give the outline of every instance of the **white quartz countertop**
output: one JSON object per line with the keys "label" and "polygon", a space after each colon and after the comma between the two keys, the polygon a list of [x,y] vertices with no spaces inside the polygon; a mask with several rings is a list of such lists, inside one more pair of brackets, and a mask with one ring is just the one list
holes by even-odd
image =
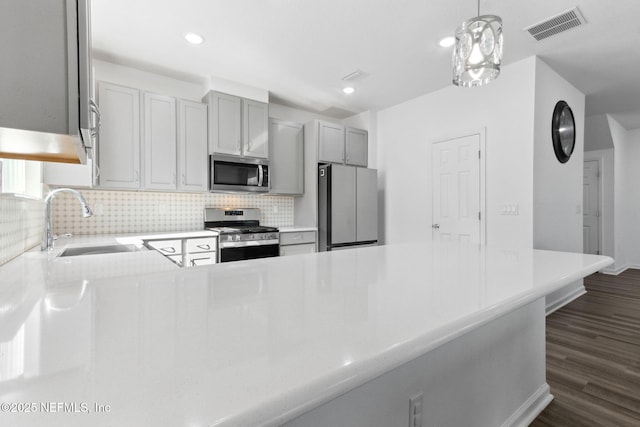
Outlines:
{"label": "white quartz countertop", "polygon": [[[611,264],[609,257],[523,249],[519,250],[435,242],[423,242],[219,264],[211,266],[108,278],[90,277],[83,269],[61,286],[45,287],[39,275],[29,275],[26,270],[48,269],[45,264],[26,258],[18,263],[26,271],[17,293],[16,282],[7,283],[0,267],[0,392],[0,403],[38,405],[31,413],[0,412],[0,425],[23,426],[240,426],[279,425],[479,326]],[[68,404],[51,413],[49,403]]]}

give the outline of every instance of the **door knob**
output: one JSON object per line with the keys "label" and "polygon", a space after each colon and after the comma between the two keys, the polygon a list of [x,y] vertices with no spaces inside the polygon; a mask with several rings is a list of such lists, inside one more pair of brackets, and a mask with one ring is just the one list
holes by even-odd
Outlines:
{"label": "door knob", "polygon": [[440,225],[438,224],[433,224],[432,227],[434,229],[439,229],[440,227]]}

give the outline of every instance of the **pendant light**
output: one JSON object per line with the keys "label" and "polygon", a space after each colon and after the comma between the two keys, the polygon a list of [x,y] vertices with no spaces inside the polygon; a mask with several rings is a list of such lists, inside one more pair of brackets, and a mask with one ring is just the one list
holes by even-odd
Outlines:
{"label": "pendant light", "polygon": [[499,76],[502,57],[503,42],[502,27],[502,21],[500,17],[493,15],[480,15],[480,1],[478,0],[478,16],[463,23],[455,32],[455,46],[453,52],[453,84],[462,87],[474,87],[484,85],[494,80]]}

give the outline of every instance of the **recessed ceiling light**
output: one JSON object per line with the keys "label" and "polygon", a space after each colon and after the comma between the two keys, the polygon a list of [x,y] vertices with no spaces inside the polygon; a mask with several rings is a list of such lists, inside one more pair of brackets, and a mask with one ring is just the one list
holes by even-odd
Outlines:
{"label": "recessed ceiling light", "polygon": [[194,44],[201,44],[204,42],[204,38],[200,35],[195,33],[187,33],[184,37],[189,43]]}
{"label": "recessed ceiling light", "polygon": [[344,93],[347,94],[351,94],[355,92],[355,89],[352,87],[344,87],[343,90]]}
{"label": "recessed ceiling light", "polygon": [[439,41],[439,46],[444,47],[450,47],[454,45],[455,43],[455,37],[451,36],[447,36],[449,37],[445,37]]}

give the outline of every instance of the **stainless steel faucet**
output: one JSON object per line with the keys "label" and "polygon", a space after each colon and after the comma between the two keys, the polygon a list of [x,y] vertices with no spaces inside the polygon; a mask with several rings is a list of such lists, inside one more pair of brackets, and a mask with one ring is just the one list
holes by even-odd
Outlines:
{"label": "stainless steel faucet", "polygon": [[68,188],[61,188],[50,191],[45,199],[45,228],[41,248],[42,251],[53,249],[53,243],[54,239],[51,230],[51,204],[55,195],[62,192],[67,192],[73,194],[80,203],[82,207],[82,216],[85,218],[91,217],[93,214],[84,197],[76,190]]}

